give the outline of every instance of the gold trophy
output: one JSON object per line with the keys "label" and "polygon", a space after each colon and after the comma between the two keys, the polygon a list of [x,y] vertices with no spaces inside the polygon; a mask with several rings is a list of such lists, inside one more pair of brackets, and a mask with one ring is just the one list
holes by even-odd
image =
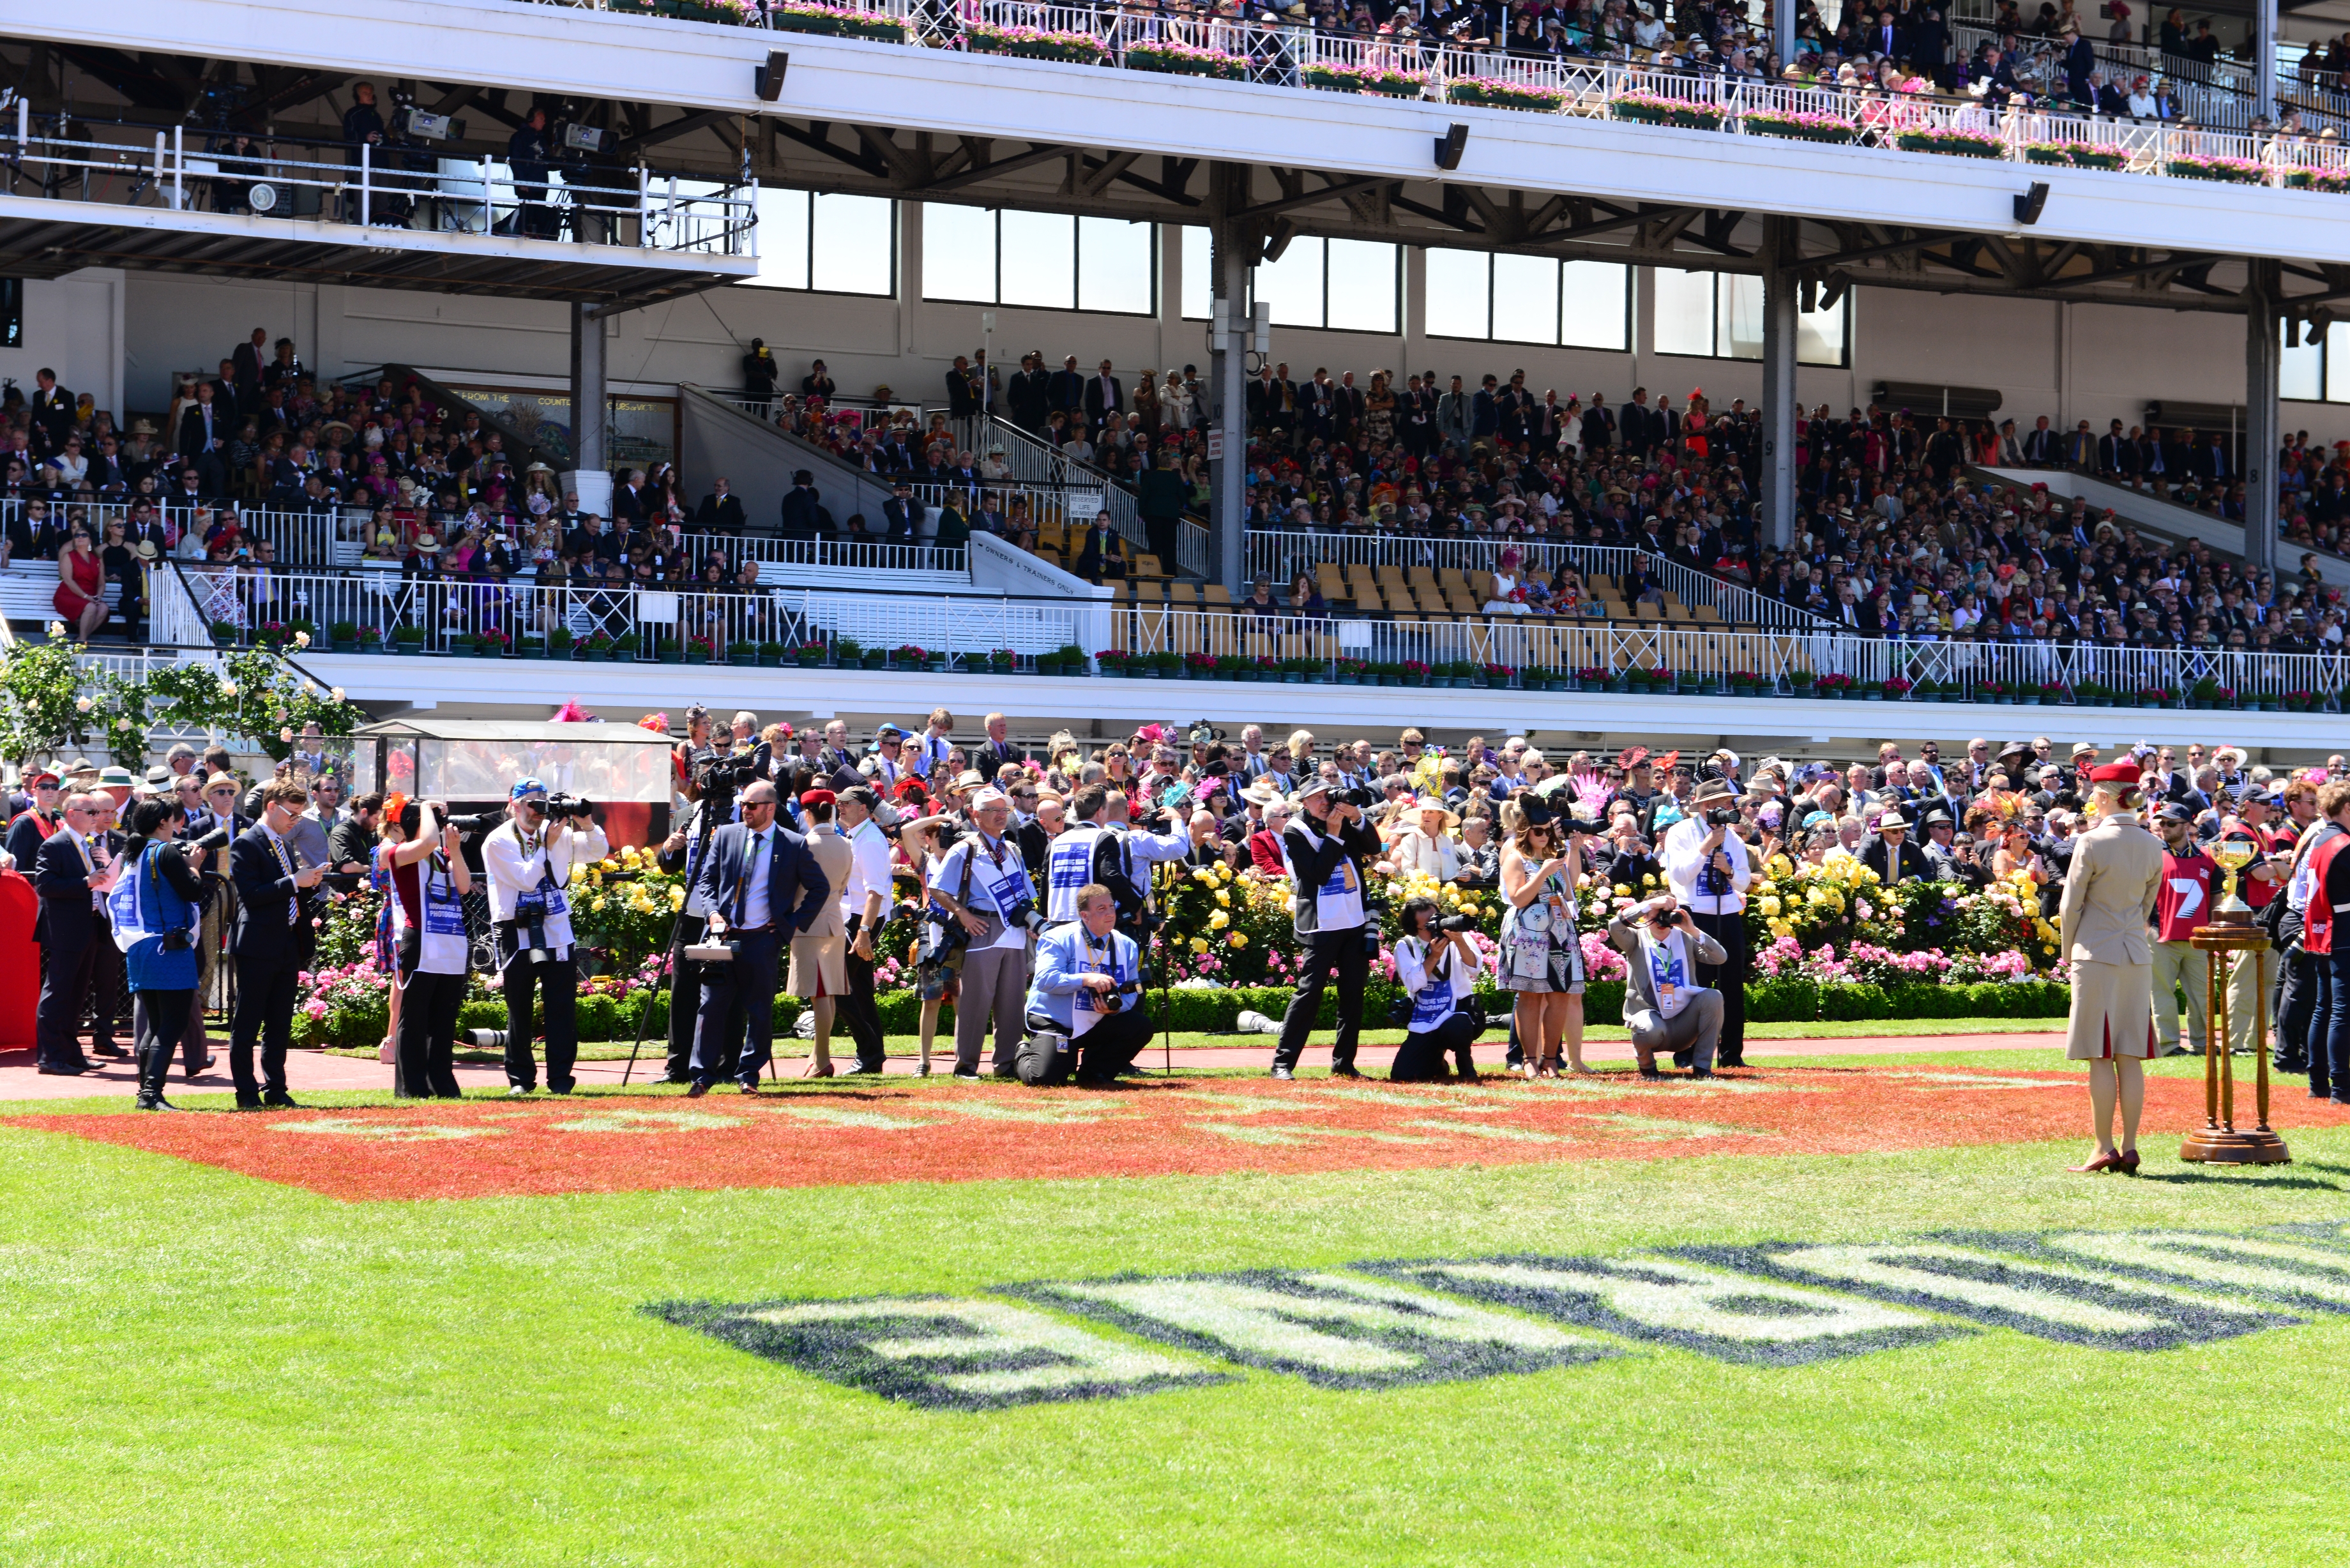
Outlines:
{"label": "gold trophy", "polygon": [[2238,896],[2238,873],[2255,858],[2258,852],[2255,844],[2241,838],[2222,838],[2208,847],[2211,859],[2225,872],[2221,896],[2211,910],[2211,923],[2220,926],[2246,926],[2251,923],[2252,911]]}

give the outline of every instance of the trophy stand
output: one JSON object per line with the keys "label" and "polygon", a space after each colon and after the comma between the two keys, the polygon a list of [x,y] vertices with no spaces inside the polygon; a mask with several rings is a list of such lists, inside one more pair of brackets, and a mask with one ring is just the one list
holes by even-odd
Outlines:
{"label": "trophy stand", "polygon": [[2226,954],[2243,953],[2255,964],[2271,945],[2265,934],[2250,923],[2251,911],[2236,896],[2237,873],[2251,857],[2254,846],[2242,840],[2223,840],[2210,846],[2211,855],[2226,872],[2224,896],[2212,910],[2214,923],[2195,929],[2189,940],[2207,958],[2206,1125],[2183,1139],[2179,1157],[2184,1163],[2291,1163],[2287,1144],[2269,1127],[2270,1091],[2265,984],[2254,987],[2257,1128],[2239,1131],[2233,1125],[2233,1089],[2226,978]]}

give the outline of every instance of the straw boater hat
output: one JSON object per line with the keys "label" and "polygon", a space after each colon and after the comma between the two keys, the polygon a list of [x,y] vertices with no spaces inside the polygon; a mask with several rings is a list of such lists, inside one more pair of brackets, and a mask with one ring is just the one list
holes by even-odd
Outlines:
{"label": "straw boater hat", "polygon": [[1448,832],[1458,829],[1461,817],[1439,797],[1431,795],[1421,795],[1413,799],[1402,815],[1422,817],[1430,811],[1440,813],[1444,818],[1444,830]]}
{"label": "straw boater hat", "polygon": [[1286,804],[1288,797],[1281,789],[1273,784],[1268,774],[1263,775],[1239,792],[1237,797],[1243,802],[1266,807]]}
{"label": "straw boater hat", "polygon": [[978,769],[967,769],[955,779],[951,787],[955,790],[975,789],[986,786],[990,782],[987,776]]}
{"label": "straw boater hat", "polygon": [[422,554],[432,554],[441,552],[442,545],[438,537],[432,530],[428,529],[419,533],[411,547],[417,552]]}

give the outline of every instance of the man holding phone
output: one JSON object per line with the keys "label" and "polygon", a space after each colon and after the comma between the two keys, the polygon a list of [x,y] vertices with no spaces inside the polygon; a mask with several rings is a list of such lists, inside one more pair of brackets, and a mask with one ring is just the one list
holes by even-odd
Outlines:
{"label": "man holding phone", "polygon": [[1626,956],[1627,969],[1623,1012],[1643,1078],[1661,1077],[1655,1057],[1659,1049],[1689,1057],[1695,1078],[1711,1079],[1724,1014],[1724,999],[1719,989],[1692,984],[1701,964],[1721,966],[1728,957],[1718,941],[1705,932],[1673,895],[1663,895],[1619,914],[1610,923],[1607,940]]}

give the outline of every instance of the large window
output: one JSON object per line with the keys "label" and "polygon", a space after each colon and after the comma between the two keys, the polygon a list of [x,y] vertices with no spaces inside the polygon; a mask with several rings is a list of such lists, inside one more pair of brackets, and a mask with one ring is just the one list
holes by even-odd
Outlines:
{"label": "large window", "polygon": [[2280,367],[2280,397],[2291,400],[2350,403],[2350,322],[2330,323],[2320,341],[2302,346],[2293,340],[2300,335],[2300,323],[2283,323],[2285,337]]}
{"label": "large window", "polygon": [[889,199],[762,188],[757,194],[759,271],[753,286],[830,293],[892,296],[896,292],[894,203]]}
{"label": "large window", "polygon": [[1426,253],[1427,331],[1430,337],[1583,348],[1622,352],[1630,348],[1629,269],[1622,265],[1432,248]]}
{"label": "large window", "polygon": [[923,293],[926,299],[1139,316],[1156,314],[1155,226],[1104,218],[929,203],[923,209]]}
{"label": "large window", "polygon": [[[1400,247],[1393,244],[1300,237],[1293,239],[1275,261],[1260,263],[1253,271],[1253,298],[1267,303],[1274,326],[1362,332],[1392,336],[1400,332],[1402,274]],[[1182,314],[1188,319],[1207,319],[1212,313],[1212,263],[1209,234],[1205,228],[1187,227],[1182,232]]]}
{"label": "large window", "polygon": [[[1762,282],[1759,276],[1659,268],[1653,270],[1655,348],[1659,354],[1753,360],[1762,358]],[[1848,363],[1848,290],[1833,306],[1797,315],[1796,354],[1799,364],[1841,367]]]}

